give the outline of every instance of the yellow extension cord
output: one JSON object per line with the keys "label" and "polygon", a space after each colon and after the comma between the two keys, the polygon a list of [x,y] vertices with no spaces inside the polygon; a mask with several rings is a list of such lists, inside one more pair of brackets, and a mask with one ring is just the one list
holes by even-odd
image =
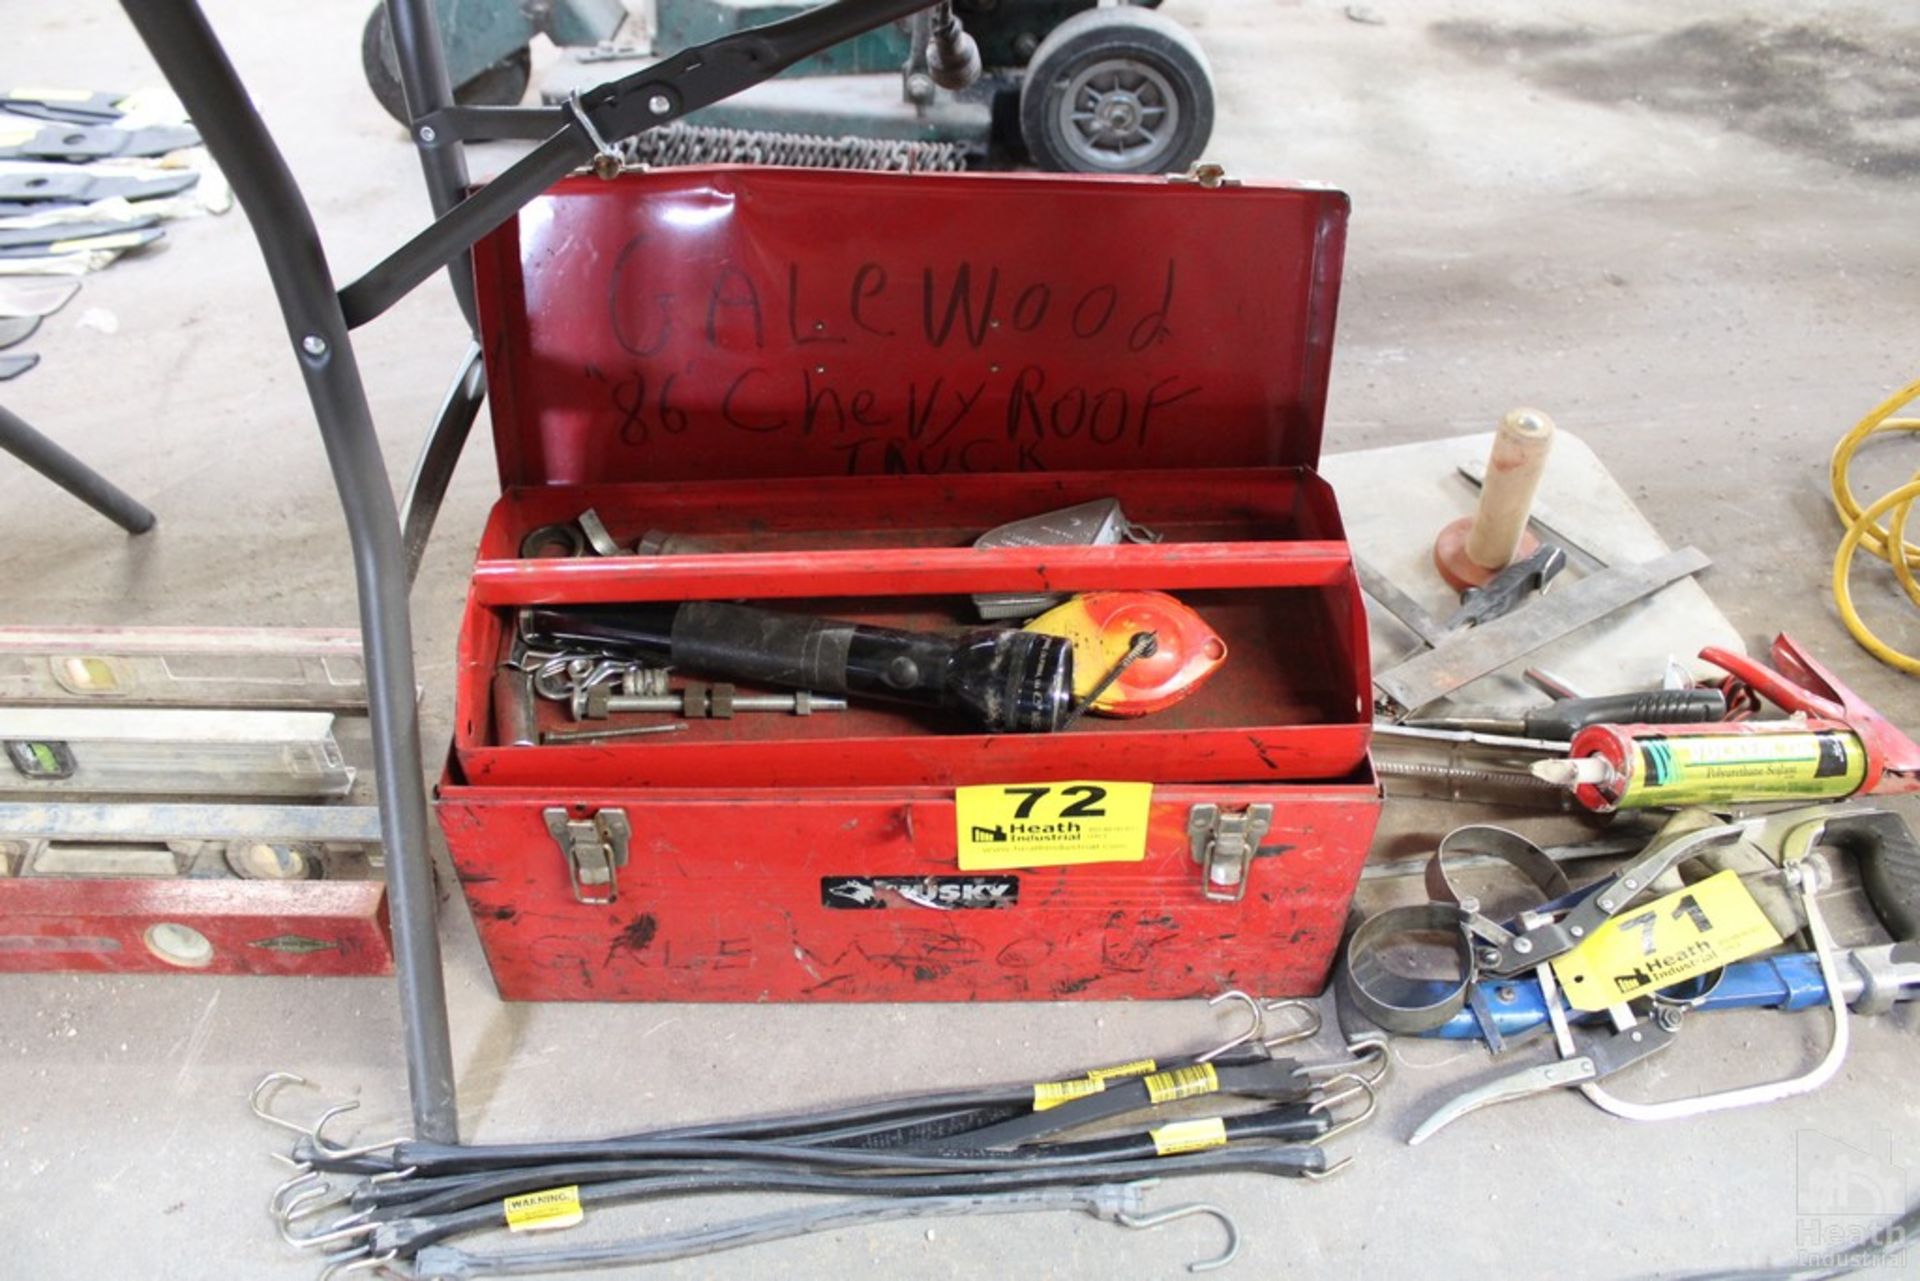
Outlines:
{"label": "yellow extension cord", "polygon": [[1920,473],[1863,509],[1852,492],[1848,473],[1854,453],[1869,437],[1882,432],[1920,432],[1920,418],[1897,418],[1892,415],[1920,396],[1920,380],[1914,381],[1887,398],[1842,438],[1835,448],[1830,465],[1831,497],[1847,531],[1835,556],[1832,574],[1832,592],[1842,619],[1852,636],[1877,659],[1911,675],[1920,675],[1920,659],[1888,646],[1867,627],[1853,604],[1849,575],[1856,553],[1862,548],[1890,564],[1911,601],[1920,607],[1920,589],[1910,557],[1920,557],[1920,547],[1906,540],[1905,527],[1910,509],[1920,497]]}

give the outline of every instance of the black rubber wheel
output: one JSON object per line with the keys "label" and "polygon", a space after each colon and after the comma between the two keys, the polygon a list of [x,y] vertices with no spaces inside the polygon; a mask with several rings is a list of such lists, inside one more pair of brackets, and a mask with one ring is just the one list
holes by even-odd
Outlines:
{"label": "black rubber wheel", "polygon": [[[372,93],[389,115],[404,126],[410,123],[385,6],[383,2],[375,6],[363,30],[362,47],[363,72]],[[531,81],[531,49],[524,46],[455,88],[454,97],[459,105],[509,106],[518,104],[525,96]]]}
{"label": "black rubber wheel", "polygon": [[1020,131],[1030,154],[1039,168],[1059,172],[1150,174],[1183,171],[1201,155],[1210,138],[1214,116],[1214,93],[1210,66],[1198,43],[1177,23],[1152,10],[1126,5],[1084,10],[1057,26],[1034,52],[1020,96]]}

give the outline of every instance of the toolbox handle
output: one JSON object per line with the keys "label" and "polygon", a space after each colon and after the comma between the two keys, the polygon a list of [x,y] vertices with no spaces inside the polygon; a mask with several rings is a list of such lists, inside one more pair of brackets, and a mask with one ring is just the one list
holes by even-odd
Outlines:
{"label": "toolbox handle", "polygon": [[982,592],[1070,592],[1137,588],[1144,582],[1165,591],[1250,587],[1313,587],[1338,585],[1353,574],[1348,545],[1336,540],[1195,542],[1080,547],[879,549],[478,561],[473,574],[474,600],[490,607],[706,599],[948,594]]}

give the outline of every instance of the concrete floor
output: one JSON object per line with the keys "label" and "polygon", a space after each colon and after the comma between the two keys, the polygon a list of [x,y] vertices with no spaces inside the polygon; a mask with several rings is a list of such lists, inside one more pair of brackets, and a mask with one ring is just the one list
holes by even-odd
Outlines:
{"label": "concrete floor", "polygon": [[[1837,531],[1824,494],[1830,442],[1888,390],[1915,376],[1920,248],[1920,10],[1901,5],[1461,3],[1168,0],[1212,53],[1222,96],[1213,155],[1244,176],[1324,180],[1351,191],[1355,206],[1328,437],[1336,450],[1480,430],[1509,405],[1539,402],[1587,440],[1674,544],[1697,543],[1715,558],[1710,588],[1752,643],[1789,628],[1897,721],[1920,725],[1917,688],[1851,646],[1823,589]],[[98,276],[36,342],[45,364],[5,391],[6,403],[132,487],[163,514],[157,535],[130,542],[21,469],[0,462],[0,622],[350,624],[355,616],[343,527],[257,254],[238,216],[175,227],[164,250]],[[1163,1190],[1164,1203],[1201,1195],[1234,1209],[1248,1235],[1239,1274],[1458,1274],[1503,1267],[1604,1277],[1804,1260],[1805,1233],[1849,1223],[1806,1216],[1818,1178],[1854,1147],[1886,1205],[1920,1193],[1911,1021],[1863,1025],[1843,1076],[1811,1099],[1656,1129],[1608,1119],[1571,1095],[1495,1110],[1414,1151],[1400,1140],[1450,1084],[1486,1070],[1478,1051],[1405,1048],[1381,1121],[1347,1144],[1358,1166],[1327,1185],[1272,1186],[1239,1177]],[[0,1276],[297,1277],[313,1268],[274,1239],[262,1212],[275,1136],[244,1113],[244,1090],[265,1069],[292,1069],[362,1103],[363,1136],[388,1133],[406,1113],[394,999],[385,981],[0,978]],[[458,900],[442,910],[466,1135],[481,1138],[598,1132],[952,1082],[1003,1079],[1206,1043],[1215,1024],[1199,1004],[944,1008],[507,1007],[497,1000]],[[339,274],[351,276],[423,217],[415,159],[359,81],[360,0],[213,0],[208,6],[313,200]],[[1090,1221],[1028,1219],[853,1232],[665,1269],[677,1276],[1166,1276],[1216,1243],[1204,1223],[1134,1234]],[[360,350],[395,477],[402,478],[464,336],[445,291],[427,287],[367,333]],[[114,4],[3,0],[4,72],[36,82],[136,86],[157,78]],[[476,444],[462,467],[414,599],[429,755],[446,741],[454,630],[468,558],[494,486],[487,448]],[[1813,1052],[1814,1018],[1717,1018],[1632,1088],[1652,1097],[1789,1066]],[[1912,650],[1920,631],[1869,573],[1868,607]],[[1436,831],[1471,814],[1393,807],[1393,824]],[[1894,445],[1868,467],[1885,482],[1916,465]],[[89,307],[115,313],[115,334],[78,324]]]}

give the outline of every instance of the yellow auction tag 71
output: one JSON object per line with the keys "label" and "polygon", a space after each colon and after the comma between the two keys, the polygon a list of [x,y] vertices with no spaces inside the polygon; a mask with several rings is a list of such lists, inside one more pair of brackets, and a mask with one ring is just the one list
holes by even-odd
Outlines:
{"label": "yellow auction tag 71", "polygon": [[1152,785],[1144,782],[1070,781],[1046,783],[971,786],[956,788],[958,867],[966,872],[1104,862],[1137,862],[1144,861]]}
{"label": "yellow auction tag 71", "polygon": [[1606,922],[1575,948],[1552,962],[1572,1008],[1581,1011],[1600,1011],[1649,991],[1664,988],[1779,944],[1781,937],[1733,870],[1727,870]]}

